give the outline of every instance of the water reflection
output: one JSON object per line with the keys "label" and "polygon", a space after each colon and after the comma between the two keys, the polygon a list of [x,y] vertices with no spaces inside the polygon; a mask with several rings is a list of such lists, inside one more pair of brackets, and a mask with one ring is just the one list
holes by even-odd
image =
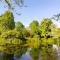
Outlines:
{"label": "water reflection", "polygon": [[16,58],[14,55],[14,60],[32,60],[32,59],[29,53],[31,49],[32,48],[28,48],[26,53],[20,58]]}
{"label": "water reflection", "polygon": [[[17,58],[14,54],[14,58],[13,56],[14,60],[33,60],[31,57],[29,51],[30,53],[31,48],[27,49],[27,51],[21,58]],[[60,60],[60,50],[57,50],[58,58],[57,60]],[[3,58],[3,55],[5,54],[1,53],[0,54],[0,58]],[[42,60],[40,56],[39,59],[40,60]],[[56,48],[55,45],[54,47]]]}
{"label": "water reflection", "polygon": [[21,60],[32,60],[32,59],[29,54],[29,52],[26,52],[26,54],[22,56]]}

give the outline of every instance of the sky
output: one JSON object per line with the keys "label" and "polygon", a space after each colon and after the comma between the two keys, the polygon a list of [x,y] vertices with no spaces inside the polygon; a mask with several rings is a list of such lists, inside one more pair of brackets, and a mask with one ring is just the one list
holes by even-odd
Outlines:
{"label": "sky", "polygon": [[[18,15],[14,13],[15,20],[14,18],[15,22],[20,21],[26,26],[28,26],[32,20],[38,20],[39,24],[41,22],[43,18],[49,18],[53,16],[55,14],[56,14],[60,13],[60,0],[25,0],[25,5],[29,6],[27,7],[23,7],[19,9],[21,13],[21,15],[19,17]],[[0,15],[6,11],[8,9],[4,9],[3,6],[2,7],[0,3]],[[60,26],[60,22],[58,22],[54,21],[54,23],[58,25],[59,26]],[[17,6],[16,9],[18,9]]]}

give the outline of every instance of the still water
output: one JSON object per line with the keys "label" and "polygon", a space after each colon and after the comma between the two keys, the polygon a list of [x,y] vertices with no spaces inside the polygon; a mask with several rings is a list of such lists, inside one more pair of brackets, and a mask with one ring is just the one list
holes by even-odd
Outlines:
{"label": "still water", "polygon": [[[33,60],[30,55],[29,53],[31,49],[28,49],[26,53],[20,58],[16,58],[14,55],[14,60]],[[53,49],[56,49],[58,57],[58,59],[56,60],[60,60],[60,51],[57,45],[53,45]],[[42,60],[40,56],[39,59],[40,60]]]}
{"label": "still water", "polygon": [[31,58],[29,53],[31,49],[28,49],[26,53],[20,58],[16,58],[14,55],[14,60],[32,60],[32,58]]}
{"label": "still water", "polygon": [[[20,58],[16,58],[14,54],[14,58],[13,56],[14,60],[33,60],[29,53],[31,49],[30,47],[28,50],[27,48],[27,52]],[[56,60],[60,60],[60,49],[55,45],[53,45],[53,49],[56,49],[58,57],[58,59]],[[0,59],[3,55],[3,53],[0,53]],[[39,59],[40,60],[42,60],[40,56]]]}

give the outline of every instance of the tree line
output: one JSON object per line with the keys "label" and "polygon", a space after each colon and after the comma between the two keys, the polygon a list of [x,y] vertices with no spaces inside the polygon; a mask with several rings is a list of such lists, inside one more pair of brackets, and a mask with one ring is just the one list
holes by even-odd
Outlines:
{"label": "tree line", "polygon": [[12,12],[8,11],[5,12],[5,13],[0,16],[0,52],[3,52],[4,53],[4,57],[3,60],[13,60],[13,57],[15,53],[16,57],[20,57],[24,54],[25,54],[28,48],[31,48],[30,55],[34,60],[36,60],[40,57],[39,56],[43,57],[42,60],[48,60],[48,59],[52,60],[56,60],[57,56],[56,55],[56,51],[54,50],[52,50],[52,45],[55,44],[59,46],[60,46],[60,42],[59,44],[60,38],[60,28],[56,28],[58,27],[53,23],[51,19],[47,18],[44,18],[41,22],[40,24],[37,20],[34,20],[30,23],[28,27],[25,27],[22,22],[19,21],[17,22],[14,21],[14,16]]}

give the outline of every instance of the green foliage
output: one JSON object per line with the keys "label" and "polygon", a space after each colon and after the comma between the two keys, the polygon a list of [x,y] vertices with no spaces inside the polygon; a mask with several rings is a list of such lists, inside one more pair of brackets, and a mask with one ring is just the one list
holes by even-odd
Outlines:
{"label": "green foliage", "polygon": [[[15,26],[14,17],[12,13],[10,11],[6,11],[5,14],[3,14],[0,18],[0,33],[1,31],[0,38],[0,51],[4,53],[5,54],[6,52],[7,55],[5,56],[9,55],[7,56],[11,55],[15,54],[18,58],[19,55],[21,58],[22,54],[24,54],[26,51],[27,49],[28,48],[23,45],[25,44],[23,40],[26,40],[24,38],[26,37],[24,36],[28,33],[26,33],[27,31],[22,23],[18,22],[16,24],[16,29]],[[5,58],[8,59],[7,57]],[[12,57],[13,57],[13,56],[12,55]],[[10,56],[10,58],[11,58],[11,57]]]}
{"label": "green foliage", "polygon": [[23,46],[19,51],[17,49],[15,52],[16,57],[20,57],[24,54],[26,53],[27,49],[27,48]]}
{"label": "green foliage", "polygon": [[18,31],[22,31],[24,27],[24,25],[20,22],[16,22],[15,27],[16,30]]}
{"label": "green foliage", "polygon": [[10,11],[6,11],[0,18],[0,31],[4,32],[3,31],[11,30],[15,28],[14,16],[13,15]]}
{"label": "green foliage", "polygon": [[42,36],[46,36],[51,35],[51,24],[53,24],[51,20],[47,18],[45,20],[44,18],[40,25],[41,34]]}
{"label": "green foliage", "polygon": [[54,33],[53,32],[54,37],[60,37],[60,28],[57,28]]}
{"label": "green foliage", "polygon": [[[24,52],[25,53],[27,48],[25,48],[23,49],[24,43],[23,45],[23,41],[19,38],[23,38],[22,37],[19,32],[18,32],[15,30],[9,30],[11,31],[4,32],[1,34],[0,39],[0,51],[10,54],[15,54],[19,53],[20,51],[21,56]],[[23,51],[25,49],[25,52]],[[21,52],[20,50],[21,48]],[[18,54],[18,55],[19,55],[20,54]]]}
{"label": "green foliage", "polygon": [[47,18],[45,19],[43,19],[43,20],[40,25],[39,25],[38,21],[33,20],[30,24],[29,27],[29,29],[26,29],[24,25],[20,22],[16,22],[15,24],[14,19],[14,18],[13,14],[9,11],[5,12],[1,17],[0,15],[0,52],[6,53],[6,56],[9,56],[14,54],[17,56],[15,57],[20,57],[24,54],[26,53],[27,49],[27,48],[31,48],[30,55],[34,60],[37,60],[39,57],[39,55],[42,56],[42,60],[49,60],[50,57],[50,60],[55,60],[57,57],[55,51],[54,52],[51,46],[50,48],[49,45],[52,46],[54,43],[55,45],[55,39],[54,41],[55,38],[53,37],[57,37],[60,41],[60,33],[59,35],[60,29],[58,29],[55,31],[56,26],[55,26],[51,20]]}
{"label": "green foliage", "polygon": [[[0,43],[0,51],[3,52],[7,53],[8,54],[14,54],[15,52],[21,50],[19,49],[21,44],[22,44],[22,41],[17,39],[12,39],[8,40],[4,39],[0,41],[1,45]],[[5,42],[5,43],[4,44],[4,42]]]}
{"label": "green foliage", "polygon": [[14,30],[8,30],[10,31],[3,32],[1,35],[2,38],[11,39],[11,38],[15,38],[19,39],[23,37],[22,36],[18,31]]}
{"label": "green foliage", "polygon": [[29,33],[25,27],[22,31],[23,38],[24,37],[28,37],[29,35]]}
{"label": "green foliage", "polygon": [[16,22],[15,26],[15,30],[19,32],[22,36],[22,37],[26,38],[24,37],[28,36],[28,34],[29,34],[27,30],[21,22]]}
{"label": "green foliage", "polygon": [[39,56],[39,50],[35,48],[32,48],[30,52],[30,56],[34,59],[32,60],[38,60]]}
{"label": "green foliage", "polygon": [[52,48],[42,47],[40,53],[40,57],[42,57],[42,60],[57,60],[57,55],[56,50],[55,52]]}
{"label": "green foliage", "polygon": [[32,38],[28,38],[27,43],[31,48],[39,48],[40,44],[40,42],[41,42],[39,37],[37,35]]}
{"label": "green foliage", "polygon": [[34,20],[30,23],[30,27],[29,25],[30,29],[30,30],[33,35],[36,34],[40,34],[39,25],[38,21]]}
{"label": "green foliage", "polygon": [[41,44],[45,45],[49,45],[47,44],[52,45],[53,43],[53,39],[51,38],[45,39],[47,38],[41,38]]}

